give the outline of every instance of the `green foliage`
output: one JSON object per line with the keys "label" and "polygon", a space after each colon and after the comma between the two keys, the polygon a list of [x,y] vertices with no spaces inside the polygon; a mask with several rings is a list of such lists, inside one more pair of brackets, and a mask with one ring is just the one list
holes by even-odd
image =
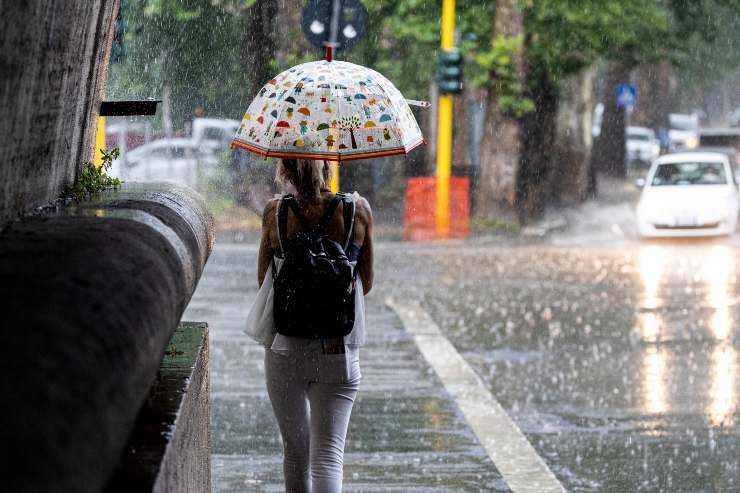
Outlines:
{"label": "green foliage", "polygon": [[521,233],[521,227],[519,224],[510,222],[496,217],[472,217],[470,220],[470,227],[472,232],[477,235],[494,234],[506,234],[515,235]]}
{"label": "green foliage", "polygon": [[[456,45],[465,56],[464,77],[470,87],[488,89],[503,112],[519,117],[533,110],[531,83],[546,80],[557,90],[560,80],[602,59],[619,60],[629,65],[668,59],[685,68],[684,75],[696,84],[706,84],[715,70],[737,66],[740,30],[736,29],[739,0],[516,0],[525,25],[521,36],[508,37],[493,32],[498,2],[487,0],[458,0],[456,4]],[[121,6],[124,17],[126,56],[111,67],[107,98],[116,99],[160,97],[165,84],[172,90],[174,128],[180,128],[198,106],[204,107],[207,114],[240,119],[261,81],[251,81],[250,58],[245,58],[243,42],[250,36],[249,9],[256,0],[125,0]],[[441,1],[423,0],[362,0],[369,13],[367,32],[352,52],[338,54],[338,58],[372,67],[387,76],[409,99],[427,99],[435,73],[440,37]],[[295,16],[287,10],[299,4],[276,1],[280,22],[291,18],[291,26],[272,24],[266,28],[280,34],[269,71],[277,73],[293,65],[320,58],[323,54],[307,45]],[[519,52],[524,59],[525,81],[516,71],[515,56]]]}
{"label": "green foliage", "polygon": [[700,1],[670,0],[672,31],[677,34],[671,59],[676,67],[680,81],[679,92],[683,94],[698,90],[704,92],[712,90],[714,85],[740,67],[740,59],[737,55],[740,50],[740,31],[737,27],[740,14],[740,0],[704,0]]}
{"label": "green foliage", "polygon": [[441,14],[440,2],[432,2],[421,0],[391,0],[385,1],[363,0],[369,16],[367,31],[363,38],[352,51],[340,56],[348,61],[365,65],[377,70],[392,81],[406,97],[413,99],[426,99],[436,68],[436,58],[439,47],[439,21]]}
{"label": "green foliage", "polygon": [[474,58],[475,63],[486,70],[475,75],[471,82],[475,87],[485,87],[493,92],[496,96],[496,101],[501,111],[516,117],[520,117],[534,110],[534,102],[523,94],[524,87],[517,76],[513,58],[522,50],[523,35],[514,37],[496,36],[491,42],[490,49],[478,52]]}
{"label": "green foliage", "polygon": [[111,166],[113,161],[119,157],[119,148],[116,146],[110,151],[101,147],[102,159],[102,164],[99,168],[91,160],[85,163],[80,177],[72,184],[67,186],[63,192],[63,196],[70,197],[78,201],[91,194],[113,187],[117,188],[121,186],[121,181],[117,178],[110,177],[107,173]]}
{"label": "green foliage", "polygon": [[660,2],[647,2],[643,0],[607,0],[596,2],[589,0],[571,0],[564,2],[556,0],[521,1],[524,18],[525,46],[530,66],[535,71],[543,71],[556,85],[561,78],[575,73],[590,65],[600,58],[618,60],[631,65],[663,56],[666,52],[664,42],[668,35],[667,13]]}
{"label": "green foliage", "polygon": [[[540,83],[546,82],[556,92],[561,80],[591,65],[599,59],[616,59],[633,64],[663,55],[667,49],[660,44],[665,38],[668,28],[666,12],[659,2],[646,2],[642,0],[608,0],[597,2],[590,0],[570,0],[566,2],[559,0],[520,0],[517,5],[523,17],[523,32],[517,36],[504,36],[479,27],[481,23],[480,16],[468,21],[473,36],[463,38],[461,45],[471,57],[478,69],[470,71],[469,81],[473,86],[487,88],[502,112],[518,118],[536,109],[531,95],[538,92]],[[493,26],[495,11],[488,16],[488,25]],[[518,74],[517,70],[524,70],[524,74]],[[517,60],[523,67],[517,67]]]}
{"label": "green foliage", "polygon": [[[246,24],[246,16],[241,15],[250,2],[236,0],[219,2],[208,0],[129,0],[122,5],[122,12],[127,24],[125,36],[127,55],[121,62],[111,65],[106,94],[108,99],[131,99],[162,96],[165,84],[172,90],[172,116],[175,128],[182,128],[185,121],[192,117],[196,107],[203,107],[208,114],[240,118],[252,95],[246,83],[249,73],[242,65],[239,40]],[[161,124],[161,112],[156,118],[155,124]]]}

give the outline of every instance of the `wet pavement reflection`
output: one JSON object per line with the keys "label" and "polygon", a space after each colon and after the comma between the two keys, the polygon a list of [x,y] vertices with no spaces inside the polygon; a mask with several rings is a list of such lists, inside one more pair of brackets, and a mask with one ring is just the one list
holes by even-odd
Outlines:
{"label": "wet pavement reflection", "polygon": [[[369,344],[363,354],[363,386],[352,418],[346,463],[346,491],[507,491],[505,483],[441,384],[395,316],[383,303],[386,298],[419,302],[487,386],[569,492],[665,491],[670,492],[726,492],[740,490],[740,429],[738,425],[738,299],[738,247],[729,241],[621,243],[617,246],[566,247],[549,244],[459,243],[432,245],[386,243],[378,245],[376,286],[369,297]],[[262,350],[240,333],[255,289],[255,245],[218,244],[185,318],[210,321],[211,331],[213,470],[215,491],[281,491],[280,440],[263,384]]]}
{"label": "wet pavement reflection", "polygon": [[[372,294],[367,305],[367,324],[371,331],[361,356],[363,379],[350,424],[345,461],[345,492],[448,492],[509,491],[500,474],[467,425],[461,413],[420,353],[394,313]],[[263,350],[242,333],[249,305],[256,293],[256,248],[252,245],[225,244],[216,246],[196,292],[185,314],[186,319],[208,320],[210,329],[212,470],[213,492],[283,492],[281,442],[264,385]]]}
{"label": "wet pavement reflection", "polygon": [[443,331],[483,379],[569,491],[737,491],[740,485],[737,393],[738,389],[736,249],[728,241],[636,243],[626,248],[565,248],[545,245],[484,247],[469,245],[406,249],[404,257],[381,250],[379,265],[384,265],[382,288],[421,300]]}

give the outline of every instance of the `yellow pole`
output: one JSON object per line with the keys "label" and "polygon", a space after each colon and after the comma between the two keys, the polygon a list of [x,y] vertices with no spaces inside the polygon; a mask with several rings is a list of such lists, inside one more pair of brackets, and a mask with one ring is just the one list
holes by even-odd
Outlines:
{"label": "yellow pole", "polygon": [[94,154],[93,162],[96,167],[100,168],[102,165],[102,154],[100,151],[101,148],[105,148],[105,117],[101,116],[98,119],[96,134]]}
{"label": "yellow pole", "polygon": [[330,184],[330,188],[331,192],[336,193],[339,191],[339,163],[336,161],[330,161],[331,173]]}
{"label": "yellow pole", "polygon": [[[449,179],[451,172],[451,157],[452,129],[451,125],[453,100],[451,95],[440,95],[438,99],[438,115],[436,189],[436,226],[437,236],[442,239],[447,238],[449,234]],[[453,49],[453,44],[455,4],[454,0],[442,0],[442,16],[441,49]]]}

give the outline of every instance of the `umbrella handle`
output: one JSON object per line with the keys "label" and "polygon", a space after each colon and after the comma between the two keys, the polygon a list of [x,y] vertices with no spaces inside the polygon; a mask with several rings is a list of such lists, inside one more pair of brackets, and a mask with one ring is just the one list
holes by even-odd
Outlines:
{"label": "umbrella handle", "polygon": [[423,101],[417,100],[405,99],[406,103],[409,105],[423,107],[431,107],[431,103],[427,101]]}
{"label": "umbrella handle", "polygon": [[333,47],[330,43],[326,47],[325,58],[327,62],[332,62],[333,56]]}

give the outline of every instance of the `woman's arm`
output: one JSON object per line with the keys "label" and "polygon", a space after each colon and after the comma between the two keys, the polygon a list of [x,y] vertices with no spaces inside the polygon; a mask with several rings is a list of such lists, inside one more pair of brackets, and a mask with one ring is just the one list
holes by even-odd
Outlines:
{"label": "woman's arm", "polygon": [[373,229],[373,220],[371,208],[367,200],[361,197],[357,202],[355,234],[354,241],[358,244],[362,245],[358,262],[358,271],[363,287],[364,294],[366,295],[372,290],[374,274],[373,264],[374,258],[372,233]]}
{"label": "woman's arm", "polygon": [[261,240],[258,257],[258,284],[261,287],[268,268],[273,258],[274,252],[270,238],[270,233],[274,230],[276,218],[275,217],[278,199],[272,199],[267,203],[263,212]]}

